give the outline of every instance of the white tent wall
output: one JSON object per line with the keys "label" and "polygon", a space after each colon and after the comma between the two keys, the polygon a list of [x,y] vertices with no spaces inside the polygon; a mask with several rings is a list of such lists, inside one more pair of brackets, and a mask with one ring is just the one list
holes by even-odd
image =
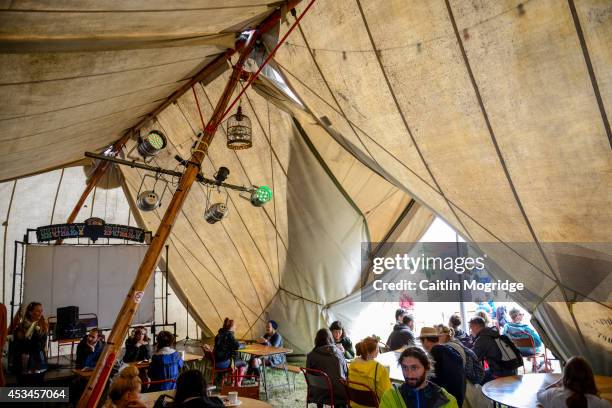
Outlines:
{"label": "white tent wall", "polygon": [[[3,261],[2,270],[4,280],[3,303],[8,306],[9,313],[12,292],[14,240],[22,241],[27,228],[35,228],[39,226],[64,222],[85,187],[86,175],[81,165],[57,170],[0,184],[0,213],[3,225],[0,229],[0,255]],[[76,222],[81,222],[90,217],[99,217],[110,223],[137,226],[136,222],[122,188],[104,189],[106,183],[103,177],[99,187],[89,196],[77,217]],[[170,287],[168,322],[177,322],[177,333],[179,340],[187,335],[186,309]],[[164,322],[164,317],[161,296],[162,287],[165,287],[161,272],[156,272],[156,322]],[[194,320],[190,317],[189,332],[190,338],[196,338],[199,334]],[[47,304],[45,316],[55,315],[55,310],[50,310]],[[22,253],[18,252],[18,262]],[[75,240],[64,240],[69,243]],[[82,314],[88,312],[81,309]],[[165,265],[162,259],[160,265]]]}

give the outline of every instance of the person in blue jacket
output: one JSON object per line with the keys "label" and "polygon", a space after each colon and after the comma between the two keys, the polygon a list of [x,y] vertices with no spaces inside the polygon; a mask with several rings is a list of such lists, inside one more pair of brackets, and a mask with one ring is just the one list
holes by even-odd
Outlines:
{"label": "person in blue jacket", "polygon": [[[171,379],[176,380],[184,363],[179,353],[171,347],[174,341],[174,335],[167,331],[162,331],[156,336],[157,344],[157,351],[152,355],[148,373],[151,381],[166,380]],[[153,384],[150,386],[149,391],[161,391],[175,389],[175,383],[171,382],[163,382],[165,383]]]}
{"label": "person in blue jacket", "polygon": [[[543,344],[541,339],[537,332],[529,325],[521,322],[525,314],[517,308],[512,308],[509,312],[512,322],[507,322],[504,326],[502,334],[508,335],[507,336],[512,339],[517,338],[526,338],[527,334],[533,338],[533,340],[537,354],[541,353]],[[530,347],[517,347],[523,356],[530,356],[534,355],[534,350]]]}

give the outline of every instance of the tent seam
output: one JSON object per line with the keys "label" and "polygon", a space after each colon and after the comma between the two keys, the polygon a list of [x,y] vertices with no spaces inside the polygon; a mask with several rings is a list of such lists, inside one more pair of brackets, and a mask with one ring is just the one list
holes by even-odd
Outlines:
{"label": "tent seam", "polygon": [[[439,191],[439,193],[445,201],[447,205],[467,236],[472,242],[474,240],[469,231],[457,214],[454,207],[450,202],[437,180],[417,143],[417,142],[408,123],[404,113],[401,108],[387,74],[382,63],[381,56],[379,52],[375,52],[376,58],[380,69],[397,110],[411,140],[429,175]],[[360,1],[361,0],[355,0],[361,16],[372,47],[376,51],[378,51],[376,45]]]}
{"label": "tent seam", "polygon": [[612,150],[612,133],[601,94],[588,49],[577,11],[575,7],[574,0],[568,0],[568,2],[575,28],[580,44],[585,62],[598,106],[602,120],[611,148]]}
{"label": "tent seam", "polygon": [[[449,18],[455,33],[456,40],[459,46],[467,73],[469,77],[490,137],[498,157],[499,161],[516,202],[533,239],[539,250],[546,264],[552,273],[557,284],[561,283],[542,247],[519,197],[515,186],[513,182],[499,146],[494,132],[474,75],[455,20],[449,0],[445,0]],[[578,333],[584,345],[586,345],[586,341],[571,310],[569,310]],[[564,288],[560,288],[567,306],[568,298]]]}

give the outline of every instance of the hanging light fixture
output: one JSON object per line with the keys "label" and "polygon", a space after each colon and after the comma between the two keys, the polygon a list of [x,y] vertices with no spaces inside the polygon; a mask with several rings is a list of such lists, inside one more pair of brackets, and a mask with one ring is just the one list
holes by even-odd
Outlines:
{"label": "hanging light fixture", "polygon": [[[168,182],[162,177],[160,173],[157,173],[153,176],[146,174],[142,179],[137,195],[136,206],[142,211],[152,211],[161,206],[162,200],[168,187]],[[154,180],[153,186],[149,189],[145,189],[145,180],[152,179]],[[162,182],[164,185],[161,195],[155,191],[158,182]]]}
{"label": "hanging light fixture", "polygon": [[219,202],[209,206],[205,212],[204,217],[208,223],[213,224],[217,222],[222,220],[227,213],[228,209],[224,203]]}
{"label": "hanging light fixture", "polygon": [[251,195],[250,200],[252,204],[257,207],[260,207],[272,200],[273,196],[272,190],[267,186],[258,187],[251,191]]}
{"label": "hanging light fixture", "polygon": [[158,154],[162,150],[166,147],[167,143],[166,136],[161,132],[156,130],[152,130],[144,137],[140,137],[137,149],[140,155],[144,158],[152,157]]}
{"label": "hanging light fixture", "polygon": [[252,131],[250,119],[242,113],[242,109],[239,104],[236,114],[229,117],[227,121],[227,148],[234,150],[240,150],[252,147]]}
{"label": "hanging light fixture", "polygon": [[152,211],[157,208],[161,205],[161,199],[155,191],[151,190],[146,190],[141,192],[138,196],[137,201],[137,205],[140,210],[145,211]]}

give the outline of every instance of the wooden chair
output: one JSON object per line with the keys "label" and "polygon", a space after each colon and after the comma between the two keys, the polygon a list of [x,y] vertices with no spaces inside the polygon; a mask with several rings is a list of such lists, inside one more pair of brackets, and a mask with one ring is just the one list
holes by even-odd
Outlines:
{"label": "wooden chair", "polygon": [[[527,332],[517,332],[512,334],[515,336],[522,336],[520,337],[514,337],[508,336],[515,345],[520,348],[531,348],[533,352],[532,352],[530,356],[522,356],[528,359],[532,362],[532,372],[536,373],[538,368],[537,363],[537,358],[543,357],[544,361],[544,365],[547,369],[549,366],[548,358],[546,352],[542,353],[537,353],[537,351],[533,337]],[[525,366],[523,366],[524,373],[526,373]]]}
{"label": "wooden chair", "polygon": [[[223,382],[221,386],[221,394],[226,395],[230,392],[237,392],[238,396],[260,400],[260,395],[259,391],[260,387],[260,381],[258,376],[254,375],[246,375],[242,376],[236,375],[227,378],[225,378],[230,380],[228,384],[227,380]],[[242,385],[238,386],[238,382],[246,379],[250,379],[255,380],[253,384],[249,383],[248,385],[242,383]]]}
{"label": "wooden chair", "polygon": [[[301,367],[300,369],[304,375],[307,385],[306,408],[309,403],[325,404],[333,407],[335,406],[333,388],[330,378],[326,373],[320,370]],[[327,394],[327,399],[323,401],[316,401],[312,399],[312,391],[316,389],[319,390]]]}
{"label": "wooden chair", "polygon": [[231,366],[225,369],[220,369],[216,368],[215,361],[214,352],[209,348],[203,348],[204,354],[204,359],[207,363],[207,366],[210,366],[211,372],[210,383],[215,385],[218,383],[217,379],[217,375],[221,375],[220,381],[223,382],[223,378],[227,375],[233,376],[234,372]]}
{"label": "wooden chair", "polygon": [[344,386],[348,400],[349,408],[352,402],[356,403],[362,406],[378,408],[379,406],[379,400],[377,395],[375,391],[371,389],[368,385],[358,382],[348,380],[340,379],[340,383]]}

